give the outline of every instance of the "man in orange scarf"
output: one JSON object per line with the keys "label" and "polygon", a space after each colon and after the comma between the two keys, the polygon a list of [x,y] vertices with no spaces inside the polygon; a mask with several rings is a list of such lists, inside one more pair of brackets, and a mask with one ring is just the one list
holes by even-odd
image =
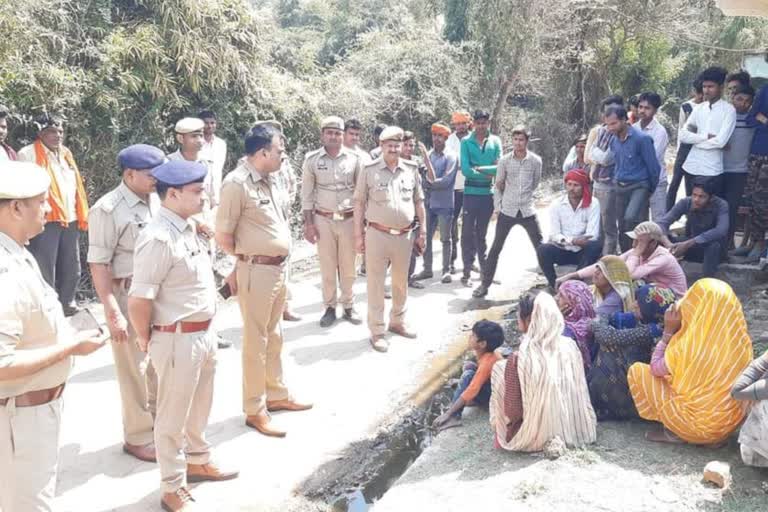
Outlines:
{"label": "man in orange scarf", "polygon": [[51,209],[46,218],[46,223],[44,232],[30,240],[29,249],[36,259],[45,280],[56,290],[66,316],[70,316],[77,312],[75,301],[75,293],[80,277],[80,262],[79,245],[80,231],[87,230],[88,204],[83,181],[71,151],[63,145],[64,131],[62,119],[46,113],[34,119],[39,131],[34,143],[21,149],[18,154],[18,160],[35,163],[46,170],[51,180],[48,201]]}

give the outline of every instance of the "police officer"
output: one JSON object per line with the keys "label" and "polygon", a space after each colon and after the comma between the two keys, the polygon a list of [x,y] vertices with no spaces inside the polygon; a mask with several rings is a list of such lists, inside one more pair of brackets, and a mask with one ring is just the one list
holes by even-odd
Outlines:
{"label": "police officer", "polygon": [[353,218],[354,207],[352,199],[357,178],[363,167],[359,154],[342,146],[345,123],[340,117],[330,116],[321,121],[321,138],[323,147],[307,154],[303,165],[302,204],[304,219],[304,237],[311,243],[317,243],[322,283],[322,293],[325,312],[320,321],[321,327],[329,327],[336,321],[337,291],[337,274],[341,292],[340,300],[344,309],[343,318],[356,325],[362,324],[362,320],[353,308],[353,286],[356,275]]}
{"label": "police officer", "polygon": [[224,251],[237,257],[236,269],[226,280],[234,294],[238,296],[243,322],[243,409],[246,416],[246,425],[267,436],[284,437],[286,432],[273,427],[269,411],[298,411],[310,409],[312,405],[299,403],[292,399],[283,381],[281,354],[283,341],[280,325],[286,297],[286,269],[291,247],[291,237],[288,219],[280,199],[281,193],[275,174],[281,170],[284,142],[282,134],[273,124],[259,123],[246,134],[244,143],[246,156],[224,180],[216,222],[216,241]]}
{"label": "police officer", "polygon": [[209,329],[216,309],[216,293],[209,242],[199,233],[190,217],[201,212],[204,201],[204,181],[207,171],[201,163],[186,161],[169,161],[151,171],[162,205],[157,214],[141,232],[136,243],[133,276],[128,302],[129,315],[141,350],[148,351],[158,377],[157,407],[154,436],[162,482],[162,508],[169,511],[191,510],[192,497],[187,489],[187,482],[224,480],[236,477],[239,472],[223,470],[210,459],[210,445],[203,434],[207,425],[212,401],[217,347],[216,335]]}
{"label": "police officer", "polygon": [[66,321],[56,291],[46,283],[34,258],[25,248],[29,240],[43,231],[46,214],[49,210],[47,195],[51,182],[46,171],[34,164],[5,161],[0,167],[0,286],[5,292],[0,295],[0,507],[5,512],[53,510],[59,445],[60,423],[62,409],[61,396],[72,365],[72,356],[90,354],[105,344],[106,337],[95,331],[74,333]]}
{"label": "police officer", "polygon": [[[392,308],[390,314],[389,331],[407,338],[415,338],[416,334],[407,328],[405,322],[409,264],[413,243],[422,252],[425,244],[425,220],[424,197],[416,164],[400,158],[404,134],[402,128],[391,126],[383,130],[380,136],[382,154],[381,158],[364,167],[358,178],[354,196],[355,209],[354,214],[355,244],[359,253],[365,252],[368,284],[368,324],[371,334],[371,344],[376,351],[386,352],[390,346],[384,335],[385,330],[384,317],[385,295],[384,284],[387,264],[391,263]],[[413,229],[415,217],[418,221],[417,235],[413,240],[409,235]],[[364,219],[368,221],[364,231]]]}
{"label": "police officer", "polygon": [[122,181],[119,186],[98,200],[89,212],[89,239],[88,260],[95,289],[103,306],[111,338],[115,368],[121,396],[125,452],[143,461],[156,462],[156,457],[153,436],[153,419],[156,403],[157,378],[152,366],[148,365],[144,374],[140,368],[144,356],[135,343],[135,333],[127,321],[127,302],[133,270],[133,259],[135,243],[139,233],[156,214],[159,207],[159,200],[154,192],[155,181],[150,172],[166,160],[163,151],[153,146],[138,144],[124,149],[118,154],[118,163],[122,173]]}

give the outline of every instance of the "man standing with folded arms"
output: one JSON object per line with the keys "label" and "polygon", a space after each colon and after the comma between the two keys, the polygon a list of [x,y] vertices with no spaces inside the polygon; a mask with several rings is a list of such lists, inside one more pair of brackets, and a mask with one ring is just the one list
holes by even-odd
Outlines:
{"label": "man standing with folded arms", "polygon": [[66,321],[55,290],[45,281],[34,258],[25,248],[29,240],[43,231],[49,209],[47,194],[51,182],[47,172],[33,163],[3,162],[0,166],[0,285],[6,293],[0,294],[0,469],[0,509],[7,512],[52,511],[56,484],[62,403],[61,396],[72,365],[72,356],[85,356],[104,346],[106,338],[94,330],[75,334]]}
{"label": "man standing with folded arms", "polygon": [[217,339],[210,327],[216,308],[216,290],[212,267],[212,251],[208,240],[200,235],[191,217],[200,213],[204,205],[204,182],[207,172],[206,167],[198,162],[184,161],[169,161],[151,171],[162,205],[157,214],[137,238],[134,260],[133,278],[128,301],[129,316],[136,333],[138,348],[149,353],[158,377],[157,408],[154,435],[162,483],[161,508],[170,512],[193,510],[193,499],[187,488],[187,482],[228,480],[236,477],[239,472],[222,470],[211,459],[210,444],[205,437],[212,401],[217,349]]}
{"label": "man standing with folded arms", "polygon": [[[391,263],[392,306],[388,331],[407,338],[416,338],[416,333],[410,330],[405,323],[408,283],[408,271],[413,242],[417,245],[418,251],[422,252],[425,246],[426,224],[423,193],[416,164],[400,158],[404,134],[402,128],[391,126],[383,130],[380,136],[383,157],[364,167],[358,178],[354,196],[354,224],[355,244],[357,252],[366,255],[368,294],[368,324],[371,334],[370,342],[375,351],[386,352],[390,344],[385,338],[384,310],[385,306],[384,287],[387,265]],[[409,235],[413,229],[414,218],[418,219],[418,233],[414,241]],[[364,229],[364,220],[369,223]]]}
{"label": "man standing with folded arms", "polygon": [[246,416],[246,425],[267,436],[284,437],[287,433],[273,426],[269,412],[282,411],[301,411],[310,409],[313,405],[297,403],[290,395],[283,381],[282,356],[283,335],[280,325],[286,298],[286,271],[292,243],[289,222],[280,201],[280,190],[275,173],[280,172],[284,150],[284,140],[279,123],[274,122],[256,124],[245,136],[245,158],[241,159],[237,168],[225,177],[216,221],[216,241],[225,252],[238,258],[235,269],[226,280],[233,294],[237,295],[243,321],[242,369],[243,373],[243,409]]}
{"label": "man standing with folded arms", "polygon": [[353,285],[356,277],[353,219],[353,195],[357,177],[362,169],[362,162],[359,154],[342,146],[345,125],[340,117],[332,116],[321,121],[321,136],[323,147],[307,154],[303,163],[302,204],[305,240],[317,245],[322,283],[322,293],[325,312],[320,321],[320,327],[330,327],[337,319],[338,287],[341,292],[340,301],[343,308],[343,318],[357,326],[363,322],[354,309]]}
{"label": "man standing with folded arms", "polygon": [[124,438],[123,451],[143,461],[156,462],[156,457],[153,436],[153,415],[156,409],[157,377],[151,363],[144,374],[139,368],[145,357],[136,344],[136,334],[128,322],[127,300],[132,281],[134,249],[139,234],[157,213],[160,205],[155,192],[155,180],[151,174],[152,170],[166,161],[163,151],[153,146],[139,144],[123,149],[118,156],[118,161],[123,178],[119,186],[98,200],[89,213],[89,246],[87,258],[96,292],[103,306],[111,338],[116,374],[121,396]]}

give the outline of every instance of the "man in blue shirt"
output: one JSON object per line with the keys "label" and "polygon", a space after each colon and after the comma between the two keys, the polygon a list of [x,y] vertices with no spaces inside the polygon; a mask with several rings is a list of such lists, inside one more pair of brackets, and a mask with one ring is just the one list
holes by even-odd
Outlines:
{"label": "man in blue shirt", "polygon": [[661,170],[651,137],[628,123],[627,111],[622,106],[611,106],[605,110],[605,122],[607,129],[615,135],[610,145],[615,161],[614,180],[616,184],[616,209],[619,223],[620,243],[621,251],[625,252],[631,249],[632,241],[625,233],[631,231],[641,222],[648,219],[649,201],[650,197],[657,187]]}
{"label": "man in blue shirt", "polygon": [[[429,279],[433,277],[432,265],[433,261],[432,243],[435,231],[439,229],[442,248],[442,283],[448,283],[452,282],[450,267],[452,260],[452,225],[454,205],[454,186],[457,174],[458,164],[456,155],[445,151],[447,138],[451,135],[450,128],[442,124],[434,123],[431,128],[433,148],[429,153],[425,162],[427,169],[424,186],[430,191],[427,200],[427,237],[426,246],[423,257],[424,263],[424,270],[413,278],[417,280]],[[419,142],[421,149],[425,152],[423,145]]]}

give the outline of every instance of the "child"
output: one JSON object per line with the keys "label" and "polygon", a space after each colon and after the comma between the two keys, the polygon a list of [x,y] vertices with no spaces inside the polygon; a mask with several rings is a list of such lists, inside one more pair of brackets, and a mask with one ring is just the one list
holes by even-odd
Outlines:
{"label": "child", "polygon": [[499,357],[493,352],[504,343],[504,333],[502,328],[498,323],[486,320],[480,320],[473,325],[469,341],[469,348],[475,351],[477,363],[469,362],[465,363],[462,376],[453,398],[453,403],[449,409],[434,421],[433,426],[441,430],[461,425],[461,417],[464,407],[472,401],[476,405],[488,406],[491,394],[491,386],[490,377],[493,366]]}

